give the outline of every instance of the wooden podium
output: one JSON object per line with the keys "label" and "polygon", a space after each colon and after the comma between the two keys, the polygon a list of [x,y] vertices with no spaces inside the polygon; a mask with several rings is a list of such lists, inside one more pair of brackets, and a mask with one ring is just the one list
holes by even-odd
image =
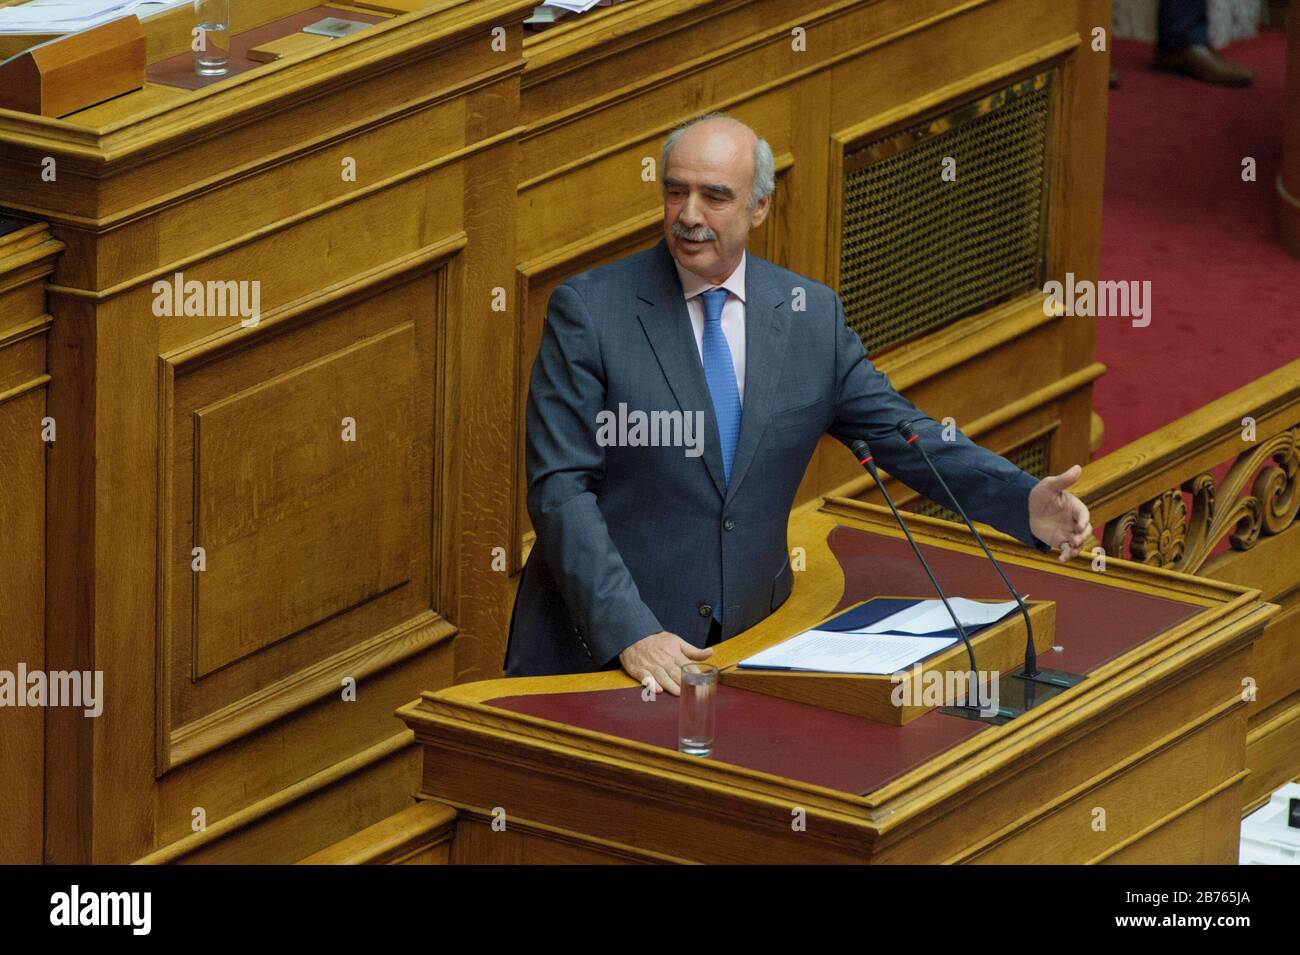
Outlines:
{"label": "wooden podium", "polygon": [[[1233,863],[1236,859],[1252,641],[1277,608],[1261,601],[1257,591],[1114,560],[1097,567],[1082,558],[1067,566],[996,534],[989,541],[1019,590],[1056,603],[1055,647],[1042,664],[1087,675],[1083,682],[1000,727],[932,712],[903,725],[889,725],[725,685],[719,689],[715,756],[701,759],[676,753],[676,698],[662,695],[650,702],[622,672],[486,681],[431,692],[398,711],[423,747],[422,802],[407,815],[428,820],[428,837],[451,862],[1061,862]],[[924,577],[887,511],[867,504],[834,499],[792,520],[790,542],[808,552],[789,601],[762,624],[718,646],[711,662],[723,668],[874,593],[922,593]],[[999,581],[971,540],[954,526],[916,516],[917,538],[949,592],[977,598],[1001,598]]]}

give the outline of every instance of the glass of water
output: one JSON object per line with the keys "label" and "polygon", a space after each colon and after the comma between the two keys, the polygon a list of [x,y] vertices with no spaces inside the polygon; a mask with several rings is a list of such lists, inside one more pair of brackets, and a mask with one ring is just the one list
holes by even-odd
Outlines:
{"label": "glass of water", "polygon": [[719,672],[716,667],[702,663],[690,663],[683,666],[681,671],[679,713],[679,751],[686,754],[707,757],[712,755],[715,738],[717,689],[719,684]]}
{"label": "glass of water", "polygon": [[196,30],[194,38],[196,73],[201,76],[219,76],[229,72],[230,37],[230,0],[194,0],[196,19]]}

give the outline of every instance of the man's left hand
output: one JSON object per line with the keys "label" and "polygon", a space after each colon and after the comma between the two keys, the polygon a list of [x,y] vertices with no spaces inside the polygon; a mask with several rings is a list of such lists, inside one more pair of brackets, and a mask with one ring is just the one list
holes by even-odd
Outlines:
{"label": "man's left hand", "polygon": [[1076,557],[1093,530],[1088,509],[1080,499],[1066,490],[1080,478],[1081,467],[1076,464],[1063,473],[1041,479],[1029,496],[1029,528],[1037,538],[1060,552],[1060,560],[1064,562]]}

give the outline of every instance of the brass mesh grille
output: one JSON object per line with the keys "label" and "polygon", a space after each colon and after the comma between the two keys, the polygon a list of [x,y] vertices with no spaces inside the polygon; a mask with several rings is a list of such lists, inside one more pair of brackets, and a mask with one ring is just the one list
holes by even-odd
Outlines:
{"label": "brass mesh grille", "polygon": [[[1045,243],[1046,156],[1051,74],[1046,72],[850,152],[845,158],[839,290],[847,320],[872,355],[1041,286]],[[947,156],[955,160],[955,180],[941,178]]]}
{"label": "brass mesh grille", "polygon": [[[1050,432],[1005,455],[1005,457],[1018,467],[1037,478],[1041,478],[1047,476],[1050,457],[1051,434]],[[924,498],[917,498],[913,505],[909,505],[908,510],[923,515],[962,524],[960,516],[954,511],[937,503]]]}

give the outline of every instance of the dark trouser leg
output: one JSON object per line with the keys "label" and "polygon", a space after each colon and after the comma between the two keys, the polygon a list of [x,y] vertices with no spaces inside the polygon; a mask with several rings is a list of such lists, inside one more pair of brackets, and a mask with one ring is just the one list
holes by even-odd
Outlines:
{"label": "dark trouser leg", "polygon": [[1157,24],[1158,30],[1157,45],[1159,49],[1171,52],[1177,52],[1191,45],[1209,45],[1208,33],[1207,0],[1160,0]]}

